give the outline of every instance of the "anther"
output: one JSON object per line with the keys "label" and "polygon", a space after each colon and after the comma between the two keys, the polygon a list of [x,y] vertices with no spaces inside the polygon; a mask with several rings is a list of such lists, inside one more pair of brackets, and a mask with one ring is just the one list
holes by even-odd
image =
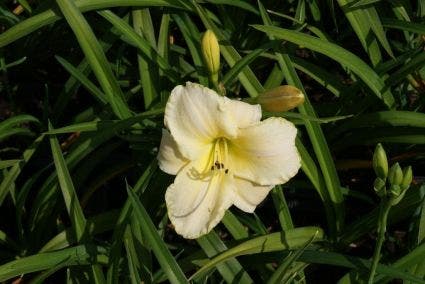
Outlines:
{"label": "anther", "polygon": [[227,168],[225,171],[225,174],[228,174],[229,170]]}
{"label": "anther", "polygon": [[211,166],[211,170],[214,170],[216,168],[213,166]]}

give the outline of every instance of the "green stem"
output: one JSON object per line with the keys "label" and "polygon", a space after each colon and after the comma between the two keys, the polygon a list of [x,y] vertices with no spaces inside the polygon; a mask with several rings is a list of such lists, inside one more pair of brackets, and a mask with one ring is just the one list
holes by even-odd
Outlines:
{"label": "green stem", "polygon": [[387,200],[381,202],[380,209],[380,213],[378,221],[378,237],[373,257],[372,262],[372,264],[368,281],[368,284],[372,284],[374,279],[375,273],[379,262],[381,250],[385,237],[386,227],[388,214],[390,210],[391,206],[391,203]]}

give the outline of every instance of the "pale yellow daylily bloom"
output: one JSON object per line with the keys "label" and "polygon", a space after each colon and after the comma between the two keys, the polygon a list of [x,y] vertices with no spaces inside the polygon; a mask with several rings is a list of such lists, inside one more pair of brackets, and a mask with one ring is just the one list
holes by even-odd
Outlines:
{"label": "pale yellow daylily bloom", "polygon": [[160,167],[163,171],[176,176],[174,183],[168,187],[165,197],[169,217],[177,233],[186,238],[196,238],[207,233],[219,223],[227,209],[233,205],[246,212],[253,212],[258,204],[263,201],[269,192],[275,185],[285,183],[297,173],[300,167],[300,158],[295,146],[296,128],[292,123],[282,118],[271,117],[261,122],[261,107],[226,98],[209,89],[198,84],[188,82],[185,86],[177,86],[172,91],[165,110],[164,122],[168,130],[164,129],[158,157]]}

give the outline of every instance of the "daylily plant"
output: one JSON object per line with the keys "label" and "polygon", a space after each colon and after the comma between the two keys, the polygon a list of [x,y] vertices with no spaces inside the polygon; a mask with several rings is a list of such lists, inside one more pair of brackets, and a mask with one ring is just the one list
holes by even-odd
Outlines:
{"label": "daylily plant", "polygon": [[233,205],[246,212],[252,213],[258,204],[262,202],[275,185],[285,183],[297,173],[300,167],[300,157],[295,146],[296,128],[292,123],[282,118],[273,117],[260,121],[262,116],[261,107],[221,96],[214,91],[198,84],[188,82],[185,87],[180,85],[173,89],[165,109],[164,123],[167,129],[163,130],[162,139],[158,156],[159,166],[165,172],[176,176],[174,183],[168,187],[165,197],[169,217],[177,232],[184,237],[193,239],[206,234],[220,222],[228,208]]}

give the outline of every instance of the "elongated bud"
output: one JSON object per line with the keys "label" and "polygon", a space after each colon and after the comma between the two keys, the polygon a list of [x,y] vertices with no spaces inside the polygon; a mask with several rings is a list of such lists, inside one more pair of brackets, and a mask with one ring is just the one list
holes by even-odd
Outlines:
{"label": "elongated bud", "polygon": [[401,182],[400,186],[403,190],[407,190],[410,186],[411,183],[413,179],[413,175],[411,166],[407,166],[403,171],[403,178]]}
{"label": "elongated bud", "polygon": [[384,197],[386,194],[385,180],[384,180],[379,177],[377,177],[374,182],[374,190],[379,197]]}
{"label": "elongated bud", "polygon": [[220,48],[216,37],[213,31],[207,30],[204,34],[202,38],[202,42],[201,44],[203,57],[209,73],[211,79],[215,85],[218,83],[218,74],[220,67]]}
{"label": "elongated bud", "polygon": [[388,173],[388,163],[386,154],[384,149],[380,143],[378,143],[375,149],[373,157],[373,168],[376,174],[376,176],[384,180],[385,181],[387,177]]}
{"label": "elongated bud", "polygon": [[305,99],[302,91],[297,88],[293,86],[288,85],[284,85],[272,89],[260,94],[257,98],[257,102],[261,105],[264,110],[274,112],[281,112],[290,110],[294,108],[303,103]]}
{"label": "elongated bud", "polygon": [[395,163],[390,169],[388,174],[388,178],[391,185],[400,185],[402,181],[403,177],[403,173],[401,168],[399,164],[397,163]]}

